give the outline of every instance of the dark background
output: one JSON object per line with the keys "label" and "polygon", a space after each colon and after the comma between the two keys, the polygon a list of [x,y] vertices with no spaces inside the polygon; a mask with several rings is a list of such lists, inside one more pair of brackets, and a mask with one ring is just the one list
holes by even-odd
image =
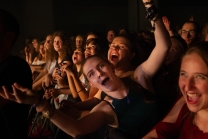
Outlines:
{"label": "dark background", "polygon": [[[4,9],[12,13],[18,20],[21,26],[21,33],[17,43],[13,52],[16,53],[24,48],[23,42],[25,38],[32,37],[37,36],[35,37],[43,38],[49,33],[59,30],[67,31],[70,35],[85,34],[90,31],[96,30],[101,32],[106,33],[108,29],[115,29],[117,30],[125,27],[131,30],[138,31],[142,29],[150,28],[150,23],[145,18],[146,13],[143,5],[141,0],[0,0],[0,8]],[[181,26],[185,21],[189,20],[190,16],[193,15],[195,20],[202,26],[207,22],[208,18],[208,0],[155,0],[155,3],[159,10],[161,15],[166,15],[171,22],[171,25],[174,29],[177,25]]]}

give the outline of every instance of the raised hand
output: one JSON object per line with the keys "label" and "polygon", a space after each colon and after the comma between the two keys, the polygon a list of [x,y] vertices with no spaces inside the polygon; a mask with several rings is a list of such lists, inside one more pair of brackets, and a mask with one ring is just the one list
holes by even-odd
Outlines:
{"label": "raised hand", "polygon": [[31,90],[20,85],[16,83],[15,82],[12,86],[12,88],[13,92],[11,92],[4,86],[2,87],[3,91],[0,92],[0,95],[5,99],[6,99],[17,102],[17,103],[32,104],[36,104],[38,102],[39,96],[36,94]]}
{"label": "raised hand", "polygon": [[169,31],[171,30],[170,26],[170,22],[166,16],[164,16],[163,15],[162,20],[168,32]]}

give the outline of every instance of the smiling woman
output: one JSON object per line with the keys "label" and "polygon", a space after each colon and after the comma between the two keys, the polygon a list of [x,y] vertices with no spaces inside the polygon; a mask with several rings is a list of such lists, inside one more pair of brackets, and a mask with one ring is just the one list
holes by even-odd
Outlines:
{"label": "smiling woman", "polygon": [[143,138],[146,139],[152,138],[169,139],[173,139],[177,138],[184,139],[191,139],[189,138],[197,139],[208,138],[208,127],[207,129],[208,121],[208,111],[207,113],[208,107],[208,42],[201,42],[188,49],[184,56],[182,60],[180,71],[179,82],[180,91],[182,92],[183,96],[175,105],[166,117],[148,134]]}

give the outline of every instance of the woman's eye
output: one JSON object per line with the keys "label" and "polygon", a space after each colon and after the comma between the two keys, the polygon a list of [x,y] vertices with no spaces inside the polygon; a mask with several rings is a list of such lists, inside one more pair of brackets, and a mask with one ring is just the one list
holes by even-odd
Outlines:
{"label": "woman's eye", "polygon": [[201,79],[205,79],[205,77],[201,75],[197,75],[196,78]]}
{"label": "woman's eye", "polygon": [[125,47],[124,46],[120,46],[120,49],[124,49]]}
{"label": "woman's eye", "polygon": [[93,76],[94,74],[92,71],[89,75],[89,77]]}
{"label": "woman's eye", "polygon": [[104,67],[104,64],[100,64],[99,67],[102,68]]}
{"label": "woman's eye", "polygon": [[180,72],[180,76],[186,76],[185,72]]}

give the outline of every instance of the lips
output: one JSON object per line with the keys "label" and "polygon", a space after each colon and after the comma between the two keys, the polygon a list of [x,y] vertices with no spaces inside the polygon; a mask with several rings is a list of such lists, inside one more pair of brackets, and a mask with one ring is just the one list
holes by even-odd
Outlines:
{"label": "lips", "polygon": [[119,59],[118,60],[118,55],[114,54],[111,55],[111,60],[114,61],[118,61]]}
{"label": "lips", "polygon": [[77,60],[77,57],[74,57],[74,61]]}
{"label": "lips", "polygon": [[86,53],[85,56],[86,59],[88,57],[92,55],[88,53]]}
{"label": "lips", "polygon": [[197,93],[187,93],[187,100],[189,104],[194,104],[198,103],[198,102],[201,97],[201,95]]}
{"label": "lips", "polygon": [[106,85],[106,84],[109,79],[109,77],[105,78],[101,83],[102,85]]}

